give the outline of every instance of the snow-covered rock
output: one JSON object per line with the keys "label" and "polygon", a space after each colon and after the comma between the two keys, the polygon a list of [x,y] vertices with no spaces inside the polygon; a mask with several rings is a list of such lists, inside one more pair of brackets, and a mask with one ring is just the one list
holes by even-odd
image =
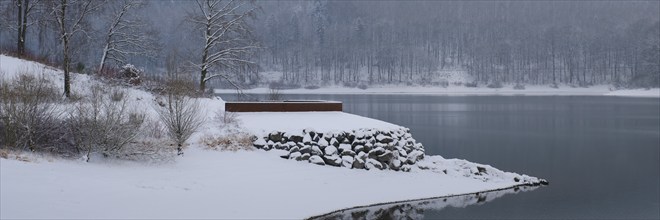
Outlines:
{"label": "snow-covered rock", "polygon": [[337,148],[335,148],[335,147],[331,145],[325,148],[325,155],[337,155],[338,151],[337,153]]}
{"label": "snow-covered rock", "polygon": [[318,155],[314,155],[309,158],[309,162],[314,164],[321,165],[325,165],[325,163],[323,159],[319,156]]}

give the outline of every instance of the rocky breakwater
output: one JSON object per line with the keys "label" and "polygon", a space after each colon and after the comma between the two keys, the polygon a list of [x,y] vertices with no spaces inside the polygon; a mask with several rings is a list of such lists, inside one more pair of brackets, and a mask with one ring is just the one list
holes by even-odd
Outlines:
{"label": "rocky breakwater", "polygon": [[255,147],[265,150],[279,149],[289,151],[282,158],[300,161],[305,161],[315,164],[357,169],[378,170],[389,169],[399,171],[410,171],[413,166],[425,157],[424,148],[421,143],[417,143],[410,133],[409,129],[403,128],[389,130],[371,129],[361,129],[342,132],[331,132],[321,133],[307,129],[297,134],[281,132],[272,132],[265,137],[258,138],[254,143]]}

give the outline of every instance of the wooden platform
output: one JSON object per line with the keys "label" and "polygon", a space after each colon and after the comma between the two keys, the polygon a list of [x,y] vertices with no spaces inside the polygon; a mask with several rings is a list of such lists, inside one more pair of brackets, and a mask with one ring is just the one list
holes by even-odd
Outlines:
{"label": "wooden platform", "polygon": [[225,111],[232,112],[298,112],[331,111],[343,111],[342,102],[333,101],[311,100],[290,100],[292,101],[269,102],[226,102],[225,107]]}

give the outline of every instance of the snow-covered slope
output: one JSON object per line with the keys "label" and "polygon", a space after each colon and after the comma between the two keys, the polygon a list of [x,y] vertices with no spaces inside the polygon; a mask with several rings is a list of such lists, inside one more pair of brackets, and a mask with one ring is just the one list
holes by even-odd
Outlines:
{"label": "snow-covered slope", "polygon": [[[278,157],[283,151],[255,151],[221,152],[205,149],[200,142],[203,136],[222,134],[227,131],[212,123],[217,112],[224,110],[224,102],[219,99],[199,99],[202,104],[207,122],[198,133],[189,140],[190,146],[183,157],[178,157],[174,162],[163,164],[150,164],[110,160],[97,160],[90,163],[38,156],[30,153],[23,153],[27,161],[17,160],[11,152],[6,158],[0,157],[0,219],[35,218],[63,219],[124,218],[184,219],[201,218],[225,219],[246,218],[304,218],[350,207],[405,200],[463,194],[516,186],[526,180],[538,180],[528,176],[503,172],[486,165],[480,165],[461,160],[447,160],[439,156],[432,156],[420,162],[420,166],[408,172],[357,170],[315,165],[296,161],[284,160]],[[278,129],[302,129],[309,127],[320,130],[349,129],[353,126],[394,127],[399,126],[347,113],[293,113],[238,114],[245,131],[255,133]],[[21,70],[38,70],[26,72],[43,75],[59,86],[62,78],[61,71],[38,64],[0,55],[0,71],[4,80],[10,80]],[[126,88],[132,107],[143,109],[154,118],[155,98],[152,94],[136,89]],[[89,76],[73,74],[73,92],[84,96],[94,84],[102,83]]]}

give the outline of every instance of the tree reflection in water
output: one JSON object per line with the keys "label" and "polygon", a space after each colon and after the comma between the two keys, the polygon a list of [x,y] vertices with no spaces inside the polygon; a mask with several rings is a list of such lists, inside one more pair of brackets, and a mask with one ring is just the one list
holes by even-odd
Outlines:
{"label": "tree reflection in water", "polygon": [[314,220],[343,219],[356,219],[360,220],[367,219],[381,219],[385,220],[394,219],[423,219],[425,210],[441,210],[448,207],[463,208],[470,205],[481,204],[489,202],[508,194],[515,194],[521,192],[531,191],[539,187],[537,186],[520,186],[502,190],[471,194],[456,196],[439,198],[387,204],[356,208],[338,211],[321,216],[310,218]]}

